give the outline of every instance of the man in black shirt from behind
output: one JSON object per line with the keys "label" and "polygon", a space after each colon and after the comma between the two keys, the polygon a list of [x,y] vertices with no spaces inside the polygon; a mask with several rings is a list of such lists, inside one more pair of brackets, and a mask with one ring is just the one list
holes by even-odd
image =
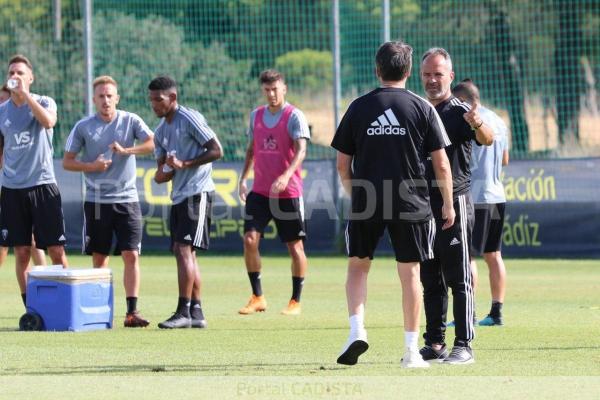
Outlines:
{"label": "man in black shirt from behind", "polygon": [[[473,205],[470,193],[471,179],[470,164],[472,140],[476,140],[479,145],[490,145],[493,141],[493,130],[483,122],[476,108],[462,102],[451,94],[450,86],[454,76],[451,58],[447,51],[441,48],[431,48],[423,56],[421,62],[421,80],[428,99],[436,109],[444,125],[452,144],[446,148],[452,171],[454,207],[456,211],[456,219],[453,228],[438,232],[435,239],[434,258],[424,262],[421,269],[421,279],[424,290],[424,304],[426,319],[425,346],[419,351],[425,360],[450,364],[468,364],[474,362],[473,354],[470,343],[474,337],[474,301],[469,250],[471,243],[471,234],[474,220]],[[446,318],[448,303],[448,287],[452,288],[455,328],[455,337],[453,349],[448,353],[445,342]],[[443,217],[438,211],[443,197],[437,187],[431,164],[428,166],[428,175],[430,186],[431,205],[438,227],[443,223]]]}
{"label": "man in black shirt from behind", "polygon": [[341,364],[355,365],[360,355],[368,349],[367,335],[364,323],[364,311],[367,289],[367,277],[377,243],[387,227],[396,258],[397,270],[402,284],[405,339],[405,351],[401,362],[403,367],[414,368],[430,366],[421,357],[417,347],[421,301],[421,287],[419,279],[419,263],[433,256],[433,239],[435,235],[435,226],[429,202],[429,192],[425,174],[427,156],[431,154],[435,175],[441,183],[441,192],[444,199],[437,212],[445,218],[444,230],[452,225],[455,217],[452,201],[452,180],[449,163],[444,148],[450,144],[442,123],[432,105],[404,88],[412,66],[412,47],[400,41],[383,43],[376,55],[376,71],[381,87],[353,101],[340,123],[331,145],[337,150],[337,168],[345,190],[351,196],[352,210],[346,230],[346,245],[349,259],[346,288],[350,326],[349,337],[337,361]]}

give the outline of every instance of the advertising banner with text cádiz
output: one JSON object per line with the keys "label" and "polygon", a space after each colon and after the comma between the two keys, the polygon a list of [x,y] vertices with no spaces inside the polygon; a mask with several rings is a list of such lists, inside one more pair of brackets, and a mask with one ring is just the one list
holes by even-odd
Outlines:
{"label": "advertising banner with text c\u00e1diz", "polygon": [[590,159],[538,161],[521,161],[511,162],[504,170],[502,178],[507,199],[506,217],[503,234],[503,251],[506,256],[545,257],[600,257],[600,158]]}
{"label": "advertising banner with text c\u00e1diz", "polygon": [[[510,257],[544,257],[589,258],[600,257],[600,159],[534,161],[514,161],[504,168],[502,176],[507,200],[505,220],[503,231],[503,254]],[[387,235],[379,241],[378,252],[391,254],[391,247]],[[348,208],[346,199],[344,208]]]}
{"label": "advertising banner with text c\u00e1diz", "polygon": [[[306,247],[308,251],[329,252],[335,251],[336,231],[336,173],[333,161],[306,161],[303,165],[305,215],[307,220],[307,236]],[[213,206],[213,212],[210,249],[219,252],[240,252],[244,249],[242,244],[244,215],[242,205],[237,195],[238,182],[242,164],[217,162],[213,166],[213,177],[216,187],[216,194]],[[170,183],[159,185],[153,181],[156,163],[150,160],[137,160],[137,185],[144,221],[142,250],[167,251],[170,243],[169,232]],[[82,248],[83,209],[82,202],[82,180],[80,174],[64,171],[60,160],[55,160],[55,169],[62,197],[69,251]],[[286,250],[279,240],[275,225],[272,221],[264,233],[261,250],[282,252]]]}
{"label": "advertising banner with text c\u00e1diz", "polygon": [[[582,160],[515,161],[505,168],[502,177],[507,198],[506,219],[503,232],[503,251],[506,256],[525,257],[600,257],[600,159],[580,159]],[[303,168],[305,210],[308,228],[307,250],[318,252],[337,252],[343,239],[343,222],[338,221],[335,200],[339,194],[333,161],[305,162]],[[213,178],[217,188],[213,212],[211,235],[211,249],[220,252],[242,252],[243,208],[237,195],[237,184],[242,163],[219,163],[214,164]],[[143,249],[166,251],[169,245],[168,213],[170,204],[169,185],[158,185],[153,181],[155,162],[148,160],[139,160],[137,168],[137,183],[144,219]],[[81,180],[80,173],[65,172],[57,159],[55,168],[63,200],[69,249],[81,249],[83,224]],[[280,252],[285,251],[278,238],[275,226],[272,222],[266,230],[261,247],[265,252]],[[382,238],[378,251],[389,253],[391,249],[387,239]]]}

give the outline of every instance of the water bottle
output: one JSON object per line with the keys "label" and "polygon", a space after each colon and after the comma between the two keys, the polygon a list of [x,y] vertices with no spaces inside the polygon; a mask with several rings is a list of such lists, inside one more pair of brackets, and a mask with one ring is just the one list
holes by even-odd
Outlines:
{"label": "water bottle", "polygon": [[[162,169],[164,173],[169,173],[173,171],[173,168],[169,166],[165,163],[164,165],[163,163],[163,167]],[[176,150],[173,150],[169,152],[168,151],[167,156],[175,156],[176,154]]]}
{"label": "water bottle", "polygon": [[9,90],[13,90],[18,87],[19,83],[18,80],[14,79],[8,79],[6,85]]}

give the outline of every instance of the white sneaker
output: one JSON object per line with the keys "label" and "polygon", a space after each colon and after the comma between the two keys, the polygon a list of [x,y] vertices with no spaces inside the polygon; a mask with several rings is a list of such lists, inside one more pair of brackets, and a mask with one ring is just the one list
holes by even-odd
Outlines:
{"label": "white sneaker", "polygon": [[407,368],[427,368],[431,366],[428,362],[424,361],[421,355],[417,349],[407,349],[401,360],[402,367]]}
{"label": "white sneaker", "polygon": [[355,332],[351,331],[348,339],[344,347],[337,360],[337,363],[345,365],[355,365],[357,362],[360,355],[367,351],[368,347],[367,334],[365,329]]}

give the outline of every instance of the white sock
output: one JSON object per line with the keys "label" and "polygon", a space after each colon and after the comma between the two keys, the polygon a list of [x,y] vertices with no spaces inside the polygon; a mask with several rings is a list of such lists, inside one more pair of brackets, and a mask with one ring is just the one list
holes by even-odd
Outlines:
{"label": "white sock", "polygon": [[364,330],[365,329],[364,324],[364,312],[360,312],[356,314],[349,317],[350,327],[351,332],[353,332],[357,333]]}
{"label": "white sock", "polygon": [[410,350],[417,351],[418,351],[418,344],[419,332],[412,332],[406,331],[404,332],[405,342],[405,347]]}

